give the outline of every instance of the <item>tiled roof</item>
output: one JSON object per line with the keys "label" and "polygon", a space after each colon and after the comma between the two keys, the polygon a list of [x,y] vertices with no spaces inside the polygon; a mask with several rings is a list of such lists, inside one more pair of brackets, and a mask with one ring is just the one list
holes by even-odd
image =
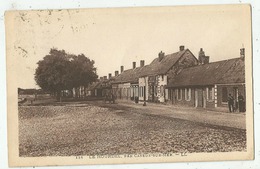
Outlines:
{"label": "tiled roof", "polygon": [[136,83],[138,82],[138,78],[140,77],[141,72],[145,70],[146,68],[147,70],[148,65],[142,67],[138,67],[134,69],[129,69],[124,71],[116,77],[114,82],[112,83],[131,83],[129,82],[133,83],[136,82]]}
{"label": "tiled roof", "polygon": [[179,59],[188,49],[185,49],[185,50],[170,54],[164,56],[162,60],[160,62],[158,57],[153,60],[149,66],[148,64],[148,68],[141,72],[140,76],[154,75],[161,74],[166,74],[169,70]]}
{"label": "tiled roof", "polygon": [[244,62],[245,61],[240,58],[234,58],[236,59],[232,59],[215,62],[210,63],[191,67],[183,69],[183,70],[169,81],[168,87],[177,87],[207,85],[221,84],[240,83],[244,83],[245,81],[245,67]]}
{"label": "tiled roof", "polygon": [[114,82],[112,83],[127,83],[129,82],[134,83],[138,82],[138,78],[141,77],[145,76],[162,74],[166,74],[169,70],[179,59],[188,49],[181,51],[167,55],[166,54],[160,62],[158,57],[154,59],[151,63],[151,64],[141,67],[138,67],[134,69],[130,69],[126,70],[123,72],[117,77],[116,77]]}

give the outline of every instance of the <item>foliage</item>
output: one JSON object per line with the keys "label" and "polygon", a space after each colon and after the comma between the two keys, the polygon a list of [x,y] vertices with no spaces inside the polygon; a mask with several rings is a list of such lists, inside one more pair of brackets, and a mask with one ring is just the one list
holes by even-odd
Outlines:
{"label": "foliage", "polygon": [[96,70],[94,66],[94,61],[89,59],[83,54],[78,55],[78,56],[71,54],[66,53],[64,50],[59,50],[52,48],[48,54],[43,59],[38,62],[38,66],[35,73],[35,81],[43,90],[47,91],[56,92],[59,94],[61,90],[71,90],[73,87],[86,86],[97,79]]}
{"label": "foliage", "polygon": [[71,66],[70,79],[72,80],[73,86],[74,87],[85,86],[89,84],[97,79],[96,69],[94,66],[94,61],[88,58],[83,54],[79,54],[81,55],[75,56],[76,55],[71,56]]}

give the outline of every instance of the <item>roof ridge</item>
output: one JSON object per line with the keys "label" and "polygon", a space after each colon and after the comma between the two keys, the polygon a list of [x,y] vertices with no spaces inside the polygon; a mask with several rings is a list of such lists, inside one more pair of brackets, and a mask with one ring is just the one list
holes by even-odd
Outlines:
{"label": "roof ridge", "polygon": [[245,66],[240,58],[230,58],[232,59],[228,59],[215,62],[211,62],[210,64],[206,64],[188,67],[181,70],[177,75],[173,75],[167,86],[170,87],[184,86],[205,85],[210,85],[218,83],[216,82],[224,83],[243,82],[245,78],[241,73],[240,71],[245,69]]}
{"label": "roof ridge", "polygon": [[224,62],[232,60],[236,60],[237,58],[237,60],[241,58],[239,57],[235,58],[233,58],[224,60],[220,60],[218,61],[212,62],[205,64],[195,65],[188,67],[183,68],[184,71],[184,69],[195,68],[196,67],[209,65],[217,63]]}

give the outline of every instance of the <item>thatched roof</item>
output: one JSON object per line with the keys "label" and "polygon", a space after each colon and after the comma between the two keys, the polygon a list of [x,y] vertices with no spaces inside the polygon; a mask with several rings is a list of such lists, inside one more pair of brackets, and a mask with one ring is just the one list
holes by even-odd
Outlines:
{"label": "thatched roof", "polygon": [[168,87],[175,87],[196,86],[210,85],[219,84],[244,83],[245,81],[245,66],[244,62],[245,61],[240,58],[234,58],[236,59],[232,59],[215,62],[210,63],[186,68],[184,69],[178,74],[169,81]]}

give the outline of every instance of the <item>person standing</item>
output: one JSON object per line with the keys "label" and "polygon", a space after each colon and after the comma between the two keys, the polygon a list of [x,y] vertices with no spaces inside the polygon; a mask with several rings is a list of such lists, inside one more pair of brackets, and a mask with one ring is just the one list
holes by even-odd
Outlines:
{"label": "person standing", "polygon": [[239,93],[238,100],[239,112],[244,112],[244,97],[240,94],[242,93]]}
{"label": "person standing", "polygon": [[228,102],[229,112],[234,112],[234,99],[232,95],[230,93],[228,97]]}

